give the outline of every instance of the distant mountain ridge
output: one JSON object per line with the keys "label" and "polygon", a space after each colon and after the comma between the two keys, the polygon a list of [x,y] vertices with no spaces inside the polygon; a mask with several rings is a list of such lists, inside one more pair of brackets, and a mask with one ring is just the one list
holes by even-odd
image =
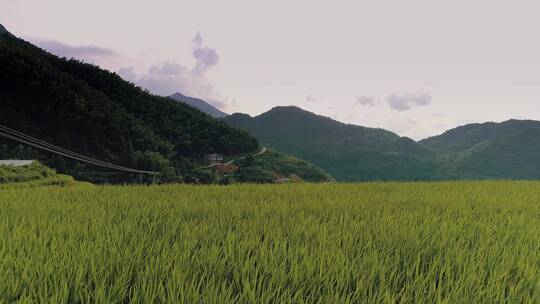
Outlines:
{"label": "distant mountain ridge", "polygon": [[460,180],[483,179],[540,179],[540,122],[532,120],[510,120],[500,123],[493,122],[470,124],[449,130],[442,134],[417,142],[405,137],[401,137],[389,131],[340,123],[330,118],[314,114],[296,107],[276,107],[265,113],[254,117],[244,114],[236,113],[222,119],[230,124],[246,130],[267,146],[304,159],[320,167],[341,181],[406,180]]}
{"label": "distant mountain ridge", "polygon": [[182,102],[200,110],[201,111],[215,118],[222,118],[228,115],[228,114],[221,111],[207,102],[203,100],[187,96],[186,96],[178,92],[168,97],[174,100]]}
{"label": "distant mountain ridge", "polygon": [[1,23],[0,26],[0,35],[2,35],[8,33],[9,35],[9,31],[7,31],[7,30]]}
{"label": "distant mountain ridge", "polygon": [[223,121],[247,131],[256,137],[264,145],[274,149],[306,160],[321,168],[339,180],[344,181],[393,180],[430,180],[438,167],[436,153],[408,138],[399,136],[389,131],[341,123],[330,118],[318,115],[293,106],[287,107],[276,107],[267,112],[255,117],[237,113],[224,118]]}
{"label": "distant mountain ridge", "polygon": [[440,135],[420,141],[420,143],[436,152],[444,162],[437,172],[434,178],[443,179],[540,179],[540,121],[528,120],[510,120],[500,123],[491,122],[479,124],[471,124],[451,129]]}

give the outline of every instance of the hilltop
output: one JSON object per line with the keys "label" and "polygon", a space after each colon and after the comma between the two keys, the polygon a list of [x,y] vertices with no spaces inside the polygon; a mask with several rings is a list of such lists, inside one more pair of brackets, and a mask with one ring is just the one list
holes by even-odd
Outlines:
{"label": "hilltop", "polygon": [[440,135],[420,141],[424,146],[437,152],[444,161],[444,165],[439,169],[435,177],[439,179],[540,179],[540,122],[531,120],[509,120],[501,123],[490,122],[479,124],[470,124],[452,129]]}
{"label": "hilltop", "polygon": [[437,169],[436,153],[410,139],[382,129],[371,128],[341,123],[330,118],[318,115],[293,106],[287,107],[276,107],[267,112],[255,117],[237,113],[222,119],[229,124],[243,129],[254,135],[261,143],[278,151],[284,152],[306,160],[321,168],[339,180],[344,181],[391,180],[425,180],[430,179]]}
{"label": "hilltop", "polygon": [[2,35],[8,33],[9,33],[5,27],[0,24],[0,35]]}
{"label": "hilltop", "polygon": [[168,97],[169,98],[182,102],[203,112],[215,118],[221,118],[227,116],[228,114],[221,111],[207,102],[203,100],[191,97],[186,96],[180,93],[176,93]]}
{"label": "hilltop", "polygon": [[230,124],[248,131],[260,140],[264,145],[304,159],[320,167],[341,181],[404,180],[447,180],[480,179],[540,179],[540,122],[532,120],[510,120],[500,123],[493,122],[470,124],[452,129],[442,134],[418,142],[382,129],[377,129],[347,124],[291,106],[289,107],[276,107],[267,112],[255,117],[244,114],[237,113],[222,119]]}

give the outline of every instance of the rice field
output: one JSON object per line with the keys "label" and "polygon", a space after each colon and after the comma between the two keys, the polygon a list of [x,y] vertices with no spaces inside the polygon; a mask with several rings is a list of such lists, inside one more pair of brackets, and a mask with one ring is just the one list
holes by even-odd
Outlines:
{"label": "rice field", "polygon": [[540,182],[497,182],[324,184],[201,186],[184,185],[8,188],[0,189],[0,303],[540,303]]}

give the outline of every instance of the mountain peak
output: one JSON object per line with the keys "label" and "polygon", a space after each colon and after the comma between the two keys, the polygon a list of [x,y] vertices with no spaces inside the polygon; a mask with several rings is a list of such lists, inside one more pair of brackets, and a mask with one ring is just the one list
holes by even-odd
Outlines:
{"label": "mountain peak", "polygon": [[295,117],[299,116],[305,118],[328,118],[303,109],[297,106],[291,105],[289,106],[276,106],[266,112],[261,114],[256,117],[272,117],[277,115],[280,116],[284,116],[292,118],[291,115]]}
{"label": "mountain peak", "polygon": [[297,106],[291,105],[289,106],[276,106],[271,109],[265,113],[273,113],[278,112],[276,113],[283,112],[292,112],[311,113]]}
{"label": "mountain peak", "polygon": [[435,154],[409,138],[402,138],[389,131],[347,124],[335,120],[294,106],[279,106],[255,117],[239,114],[226,117],[223,121],[247,131],[253,135],[266,147],[287,153],[308,161],[322,168],[340,180],[347,181],[388,180],[418,180],[427,179],[436,171]]}
{"label": "mountain peak", "polygon": [[290,106],[277,106],[273,107],[270,111],[277,110],[297,110],[306,111],[301,108],[297,106],[293,105],[288,105]]}
{"label": "mountain peak", "polygon": [[187,96],[179,92],[176,92],[168,97],[172,99],[184,103],[201,111],[215,118],[222,118],[227,116],[228,114],[221,111],[207,102],[203,100]]}
{"label": "mountain peak", "polygon": [[188,98],[188,96],[181,94],[183,93],[177,92],[168,97],[175,99],[182,98]]}
{"label": "mountain peak", "polygon": [[0,25],[0,35],[6,34],[10,34],[8,30],[7,32],[7,30],[1,23]]}

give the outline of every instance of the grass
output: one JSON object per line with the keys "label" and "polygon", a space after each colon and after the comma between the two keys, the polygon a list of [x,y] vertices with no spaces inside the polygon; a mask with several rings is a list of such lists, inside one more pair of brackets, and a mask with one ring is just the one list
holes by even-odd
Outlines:
{"label": "grass", "polygon": [[92,183],[76,181],[70,176],[62,174],[57,174],[54,170],[47,167],[36,161],[31,164],[26,166],[21,166],[17,167],[0,165],[0,190],[10,188],[40,187],[47,186],[74,187],[72,186],[83,187],[88,187],[93,186]]}
{"label": "grass", "polygon": [[51,186],[66,187],[90,187],[95,186],[88,182],[83,182],[74,180],[74,178],[70,176],[61,174],[56,174],[53,176],[46,177],[39,179],[31,180],[22,182],[10,183],[0,183],[0,190],[4,189],[13,188],[39,187]]}
{"label": "grass", "polygon": [[0,303],[211,303],[540,303],[540,182],[501,182],[325,184],[202,186],[173,185],[163,186],[123,186],[8,188],[0,190]]}
{"label": "grass", "polygon": [[248,175],[244,176],[242,169],[248,167],[255,168],[259,168],[266,172],[271,177],[271,181],[275,179],[274,175],[280,176],[286,178],[296,177],[300,180],[308,182],[330,182],[335,181],[335,179],[317,167],[313,165],[295,157],[271,150],[267,150],[267,151],[253,158],[246,158],[234,163],[239,165],[241,169],[237,174],[237,180],[242,181],[249,181],[253,178]]}
{"label": "grass", "polygon": [[17,166],[19,167],[4,165],[0,165],[0,184],[23,182],[27,182],[47,178],[55,178],[56,176],[55,171],[43,165],[36,161],[35,160],[32,164],[24,166]]}

